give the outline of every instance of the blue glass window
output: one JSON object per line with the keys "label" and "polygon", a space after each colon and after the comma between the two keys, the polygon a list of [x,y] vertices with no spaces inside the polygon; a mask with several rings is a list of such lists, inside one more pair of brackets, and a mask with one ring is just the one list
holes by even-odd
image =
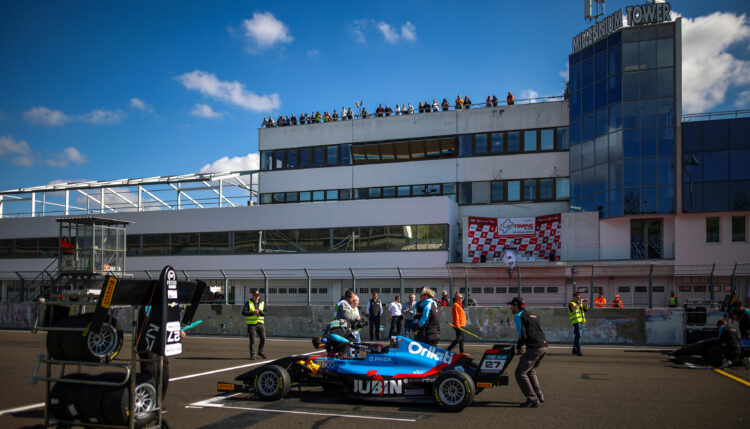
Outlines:
{"label": "blue glass window", "polygon": [[326,200],[331,201],[339,200],[338,199],[338,190],[327,190],[326,193]]}
{"label": "blue glass window", "polygon": [[585,142],[580,146],[582,147],[581,152],[582,164],[583,168],[592,166],[595,164],[594,141],[590,140]]}
{"label": "blue glass window", "polygon": [[675,204],[674,197],[674,188],[671,186],[663,186],[658,188],[658,213],[674,213],[674,208]]}
{"label": "blue glass window", "polygon": [[345,144],[340,146],[341,150],[340,151],[340,165],[351,165],[351,144]]}
{"label": "blue glass window", "polygon": [[521,152],[520,132],[518,131],[507,132],[507,137],[508,143],[507,141],[508,152]]}
{"label": "blue glass window", "polygon": [[595,135],[595,117],[593,113],[590,113],[583,116],[582,127],[582,141],[593,139]]}
{"label": "blue glass window", "polygon": [[703,204],[702,183],[687,182],[683,188],[683,207],[686,212],[699,212],[703,210]]}
{"label": "blue glass window", "polygon": [[642,157],[641,160],[641,186],[653,186],[657,185],[657,158],[653,157]]}
{"label": "blue glass window", "polygon": [[683,160],[682,167],[684,172],[683,177],[683,182],[701,182],[703,179],[702,171],[703,153],[699,152],[693,153],[683,153]]}
{"label": "blue glass window", "polygon": [[[731,180],[746,179],[750,179],[750,150],[732,150],[730,153],[730,167],[729,172]],[[748,136],[749,140],[750,136]]]}
{"label": "blue glass window", "polygon": [[555,190],[556,196],[554,197],[558,200],[562,200],[569,199],[570,195],[570,179],[566,177],[557,177],[556,180]]}
{"label": "blue glass window", "polygon": [[581,65],[577,65],[570,67],[569,72],[570,87],[570,91],[573,92],[578,91],[581,87]]}
{"label": "blue glass window", "polygon": [[569,127],[560,127],[556,129],[557,149],[560,150],[569,150]]}
{"label": "blue glass window", "polygon": [[739,210],[745,211],[750,210],[750,180],[738,180],[730,182],[730,200],[732,204],[731,210],[741,211]]}
{"label": "blue glass window", "polygon": [[570,142],[571,146],[578,144],[581,140],[581,124],[582,118],[570,119]]}
{"label": "blue glass window", "polygon": [[608,190],[608,165],[604,164],[605,165],[598,165],[596,168],[596,192],[602,192]]}
{"label": "blue glass window", "polygon": [[622,189],[613,189],[608,192],[608,212],[609,216],[620,216],[623,214],[622,197]]}
{"label": "blue glass window", "polygon": [[630,186],[640,186],[640,160],[637,158],[630,159],[626,158],[624,161],[624,185],[629,187]]}
{"label": "blue glass window", "polygon": [[581,94],[580,90],[575,92],[571,92],[570,97],[570,118],[576,118],[580,116],[582,107],[581,98]]}
{"label": "blue glass window", "polygon": [[579,170],[581,167],[581,151],[582,145],[574,145],[576,146],[571,146],[569,154],[570,160],[570,170]]}
{"label": "blue glass window", "polygon": [[306,168],[310,166],[311,164],[311,148],[307,147],[308,148],[300,148],[299,151],[299,166],[302,168]]}
{"label": "blue glass window", "polygon": [[392,186],[390,187],[383,187],[382,190],[382,194],[383,198],[395,198],[396,196],[396,188]]}
{"label": "blue glass window", "polygon": [[641,128],[641,156],[652,156],[657,154],[657,128]]}
{"label": "blue glass window", "polygon": [[325,192],[321,190],[322,191],[313,191],[313,201],[324,201],[325,199]]}
{"label": "blue glass window", "polygon": [[606,106],[607,104],[608,87],[607,86],[608,82],[606,79],[599,82],[595,84],[595,105],[597,109]]}
{"label": "blue glass window", "polygon": [[597,110],[596,115],[596,126],[595,124],[596,130],[596,137],[601,136],[608,133],[608,110],[605,106],[604,108]]}
{"label": "blue glass window", "polygon": [[276,150],[272,153],[274,153],[274,162],[273,169],[280,169],[284,168],[284,159],[285,151],[283,150]]}
{"label": "blue glass window", "polygon": [[475,140],[475,155],[484,155],[488,153],[487,138],[487,134],[477,134],[474,136]]}
{"label": "blue glass window", "polygon": [[650,70],[644,70],[640,72],[640,98],[655,98],[657,95],[657,74],[655,68]]}
{"label": "blue glass window", "polygon": [[582,210],[582,198],[579,194],[578,196],[571,196],[570,199],[570,206],[572,210],[578,210],[578,211]]}
{"label": "blue glass window", "polygon": [[619,161],[614,163],[609,164],[609,183],[610,189],[618,189],[622,188],[623,184],[623,161]]}
{"label": "blue glass window", "polygon": [[524,196],[524,200],[528,201],[532,201],[537,200],[537,179],[532,179],[530,180],[524,180],[523,183]]}
{"label": "blue glass window", "polygon": [[674,185],[674,161],[673,157],[659,157],[658,176],[658,185]]}
{"label": "blue glass window", "polygon": [[604,53],[598,54],[595,58],[595,80],[598,81],[607,78],[607,52],[602,52]]}
{"label": "blue glass window", "polygon": [[461,135],[458,137],[459,143],[459,157],[465,157],[472,156],[472,150],[473,136],[469,134],[465,135]]}
{"label": "blue glass window", "polygon": [[657,69],[657,79],[658,97],[670,97],[674,95],[674,79],[673,68]]}
{"label": "blue glass window", "polygon": [[[325,157],[325,147],[321,146],[317,147],[313,147],[313,166],[319,167],[324,165]],[[312,197],[315,198],[315,195]]]}
{"label": "blue glass window", "polygon": [[586,86],[594,83],[594,60],[595,59],[591,58],[583,62],[582,71],[582,86]]}
{"label": "blue glass window", "polygon": [[500,153],[504,152],[504,133],[492,133],[491,136],[491,153]]}
{"label": "blue glass window", "polygon": [[621,160],[623,156],[622,131],[618,131],[613,133],[609,134],[609,146],[608,150],[609,156],[609,162]]}
{"label": "blue glass window", "polygon": [[338,163],[338,146],[334,145],[327,147],[327,165],[337,165]]}
{"label": "blue glass window", "polygon": [[608,197],[607,191],[601,193],[597,193],[595,197],[596,199],[595,206],[596,204],[596,210],[600,212],[600,216],[605,218],[608,217],[607,201]]}
{"label": "blue glass window", "polygon": [[507,182],[507,192],[508,196],[507,197],[508,201],[520,201],[521,194],[520,181],[516,180]]}
{"label": "blue glass window", "polygon": [[608,163],[608,135],[605,134],[595,140],[595,161],[596,165]]}
{"label": "blue glass window", "polygon": [[628,102],[623,102],[623,128],[637,128],[639,119],[638,102],[636,101],[632,101]]}
{"label": "blue glass window", "polygon": [[658,125],[663,126],[668,126],[674,124],[674,100],[671,98],[663,98],[658,100]]}
{"label": "blue glass window", "polygon": [[673,66],[674,62],[673,45],[673,41],[672,37],[667,39],[661,39],[657,41],[657,67],[669,67]]}
{"label": "blue glass window", "polygon": [[587,168],[582,171],[582,191],[583,195],[591,194],[595,192],[595,182],[596,178],[595,173],[595,167],[590,167],[592,168]]}
{"label": "blue glass window", "polygon": [[741,119],[737,119],[730,121],[730,128],[729,132],[730,140],[730,147],[735,149],[744,148],[750,148],[750,118],[743,118]]}
{"label": "blue glass window", "polygon": [[640,214],[640,188],[625,188],[624,193],[624,214]]}
{"label": "blue glass window", "polygon": [[728,179],[728,170],[727,166],[729,165],[728,155],[729,151],[715,151],[711,152],[703,152],[703,181],[707,182],[712,181],[722,181]]}
{"label": "blue glass window", "polygon": [[640,42],[640,64],[641,68],[654,68],[657,66],[656,57],[656,40],[646,40]]}
{"label": "blue glass window", "polygon": [[544,129],[540,131],[540,150],[544,151],[549,150],[554,150],[554,137],[555,129]]}
{"label": "blue glass window", "polygon": [[659,155],[674,155],[674,131],[673,127],[663,127],[659,129],[659,143],[658,141],[659,149]]}
{"label": "blue glass window", "polygon": [[589,85],[583,89],[581,93],[582,95],[582,111],[584,114],[593,110],[595,105],[594,100],[594,85]]}
{"label": "blue glass window", "polygon": [[641,213],[646,214],[652,214],[657,212],[658,203],[657,194],[657,187],[645,187],[641,189]]}
{"label": "blue glass window", "polygon": [[571,197],[580,197],[582,194],[582,175],[581,171],[576,171],[571,173],[570,180],[570,187]]}
{"label": "blue glass window", "polygon": [[623,151],[625,157],[635,157],[640,156],[640,130],[636,129],[627,129],[623,131]]}
{"label": "blue glass window", "polygon": [[491,183],[491,202],[500,202],[504,201],[504,181],[495,181]]}
{"label": "blue glass window", "polygon": [[617,103],[618,104],[613,104],[609,106],[609,124],[608,131],[611,132],[618,130],[622,127],[622,109],[621,104]]}
{"label": "blue glass window", "polygon": [[608,71],[610,76],[621,73],[622,71],[622,62],[621,55],[622,49],[621,45],[617,45],[609,50],[608,55]]}
{"label": "blue glass window", "polygon": [[725,181],[719,181],[717,182],[703,182],[703,209],[706,211],[729,211],[729,182]]}
{"label": "blue glass window", "polygon": [[641,100],[639,105],[640,127],[651,127],[657,125],[657,103],[655,99],[651,99],[649,100]]}
{"label": "blue glass window", "polygon": [[303,191],[299,193],[299,201],[302,202],[307,202],[311,201],[311,192],[309,191]]}
{"label": "blue glass window", "polygon": [[528,152],[537,150],[537,130],[528,130],[524,132],[524,151]]}
{"label": "blue glass window", "polygon": [[729,138],[728,120],[712,120],[703,122],[704,150],[711,150],[724,149],[728,148]]}
{"label": "blue glass window", "polygon": [[639,72],[632,72],[630,73],[624,73],[622,76],[622,87],[623,99],[628,100],[633,99],[637,99],[639,96]]}
{"label": "blue glass window", "polygon": [[632,42],[630,43],[622,43],[622,61],[623,71],[639,70],[638,47],[638,42]]}
{"label": "blue glass window", "polygon": [[596,205],[595,194],[590,194],[588,195],[584,195],[582,199],[582,206],[584,211],[592,211],[596,210]]}
{"label": "blue glass window", "polygon": [[[409,197],[411,194],[411,186],[400,186],[396,188],[398,197]],[[464,188],[464,185],[468,186],[468,193],[469,202],[466,204],[470,204],[471,200],[471,183],[462,183],[461,193],[467,192]]]}
{"label": "blue glass window", "polygon": [[687,122],[682,124],[683,136],[683,150],[687,152],[694,152],[701,151],[703,147],[702,126],[702,122]]}
{"label": "blue glass window", "polygon": [[261,170],[263,171],[267,171],[271,169],[273,156],[272,151],[261,151]]}
{"label": "blue glass window", "polygon": [[622,98],[622,85],[621,81],[622,75],[619,74],[608,79],[608,100],[610,104],[619,102]]}

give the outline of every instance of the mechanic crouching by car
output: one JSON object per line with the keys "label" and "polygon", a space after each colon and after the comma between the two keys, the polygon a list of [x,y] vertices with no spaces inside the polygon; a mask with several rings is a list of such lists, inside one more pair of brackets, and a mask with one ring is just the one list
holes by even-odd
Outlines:
{"label": "mechanic crouching by car", "polygon": [[423,343],[429,344],[436,347],[440,338],[439,313],[436,301],[434,300],[435,292],[425,286],[421,293],[421,301],[416,305],[415,323],[413,328],[416,332],[415,339]]}
{"label": "mechanic crouching by car", "polygon": [[338,319],[329,323],[325,328],[322,336],[317,336],[312,339],[313,346],[317,349],[326,348],[327,356],[332,357],[344,357],[348,354],[351,342],[355,340],[354,332],[350,323],[345,319]]}
{"label": "mechanic crouching by car", "polygon": [[[516,347],[517,353],[521,355],[515,372],[516,380],[522,392],[526,397],[526,401],[519,405],[524,408],[532,407],[536,408],[544,399],[535,370],[548,350],[548,346],[545,335],[540,326],[537,317],[525,310],[525,301],[519,297],[515,297],[508,303],[515,316],[515,324],[518,336],[518,341]],[[527,347],[524,353],[523,346]]]}

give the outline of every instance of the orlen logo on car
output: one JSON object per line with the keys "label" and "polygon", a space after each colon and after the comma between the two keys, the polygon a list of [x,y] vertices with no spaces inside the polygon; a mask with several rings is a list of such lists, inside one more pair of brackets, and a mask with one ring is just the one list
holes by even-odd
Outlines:
{"label": "orlen logo on car", "polygon": [[354,393],[358,393],[364,395],[375,395],[379,396],[388,395],[400,395],[403,391],[403,387],[402,380],[384,380],[381,375],[377,374],[377,370],[371,370],[366,373],[366,375],[372,378],[369,380],[354,380]]}
{"label": "orlen logo on car", "polygon": [[419,342],[411,342],[408,347],[409,353],[418,355],[433,359],[438,362],[449,364],[451,363],[454,355],[454,353],[446,351],[436,351],[435,347],[431,347],[427,348],[422,346]]}

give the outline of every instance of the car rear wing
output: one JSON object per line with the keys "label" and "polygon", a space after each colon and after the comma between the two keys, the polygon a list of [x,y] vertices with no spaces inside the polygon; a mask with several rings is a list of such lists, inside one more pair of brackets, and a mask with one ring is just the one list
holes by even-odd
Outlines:
{"label": "car rear wing", "polygon": [[504,374],[505,370],[509,365],[513,358],[515,350],[513,345],[496,344],[491,349],[485,350],[474,377],[475,385],[480,388],[489,388],[498,385],[508,385],[508,376]]}

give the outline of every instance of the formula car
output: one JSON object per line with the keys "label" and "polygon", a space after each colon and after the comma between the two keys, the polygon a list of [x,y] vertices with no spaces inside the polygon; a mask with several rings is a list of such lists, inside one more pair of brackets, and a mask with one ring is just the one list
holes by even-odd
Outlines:
{"label": "formula car", "polygon": [[218,382],[219,392],[239,392],[248,393],[262,400],[271,401],[284,397],[293,385],[304,386],[321,386],[325,392],[364,400],[401,402],[436,402],[438,406],[447,411],[460,411],[470,404],[482,389],[497,386],[508,385],[509,379],[504,373],[514,355],[514,346],[498,344],[485,351],[478,363],[466,354],[454,353],[404,337],[399,336],[392,339],[389,346],[373,343],[351,343],[352,347],[368,354],[361,358],[349,358],[297,355],[281,358],[237,376],[235,380],[242,384]]}

